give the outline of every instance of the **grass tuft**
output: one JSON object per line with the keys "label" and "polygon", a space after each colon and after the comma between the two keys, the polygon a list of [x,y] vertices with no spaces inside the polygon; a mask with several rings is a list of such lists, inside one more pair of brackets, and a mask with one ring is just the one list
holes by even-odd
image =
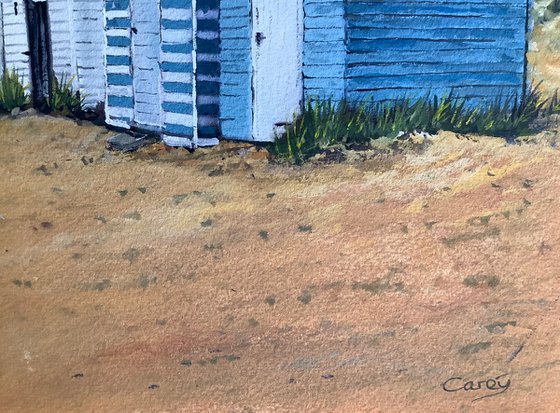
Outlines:
{"label": "grass tuft", "polygon": [[552,0],[548,6],[547,5],[547,10],[555,14],[560,13],[560,0]]}
{"label": "grass tuft", "polygon": [[284,134],[276,136],[270,150],[276,157],[296,163],[301,163],[316,154],[340,145],[368,145],[371,140],[383,137],[393,138],[413,131],[435,133],[440,130],[505,137],[512,137],[531,133],[531,124],[542,115],[560,113],[560,101],[558,94],[547,100],[538,90],[538,86],[531,89],[521,101],[515,96],[507,98],[497,98],[492,104],[480,104],[475,107],[469,106],[464,99],[456,98],[451,94],[440,97],[426,97],[413,101],[409,99],[402,99],[388,103],[368,103],[352,104],[346,101],[336,102],[329,100],[307,100],[301,114],[295,115],[292,123],[287,126]]}
{"label": "grass tuft", "polygon": [[51,84],[51,91],[49,99],[49,107],[54,112],[63,115],[77,115],[83,113],[83,104],[86,96],[82,96],[79,90],[74,90],[72,85],[76,76],[69,77],[62,75],[59,81],[56,75],[53,74]]}
{"label": "grass tuft", "polygon": [[3,74],[0,80],[0,107],[3,111],[10,112],[14,109],[24,107],[28,102],[28,97],[26,93],[28,86],[24,85],[16,69],[12,69],[11,71],[6,70]]}

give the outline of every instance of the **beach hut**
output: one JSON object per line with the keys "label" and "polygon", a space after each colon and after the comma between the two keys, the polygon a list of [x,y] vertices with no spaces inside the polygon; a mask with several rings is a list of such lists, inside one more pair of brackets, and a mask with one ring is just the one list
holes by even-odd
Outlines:
{"label": "beach hut", "polygon": [[176,146],[198,146],[215,144],[220,133],[219,116],[220,49],[219,38],[219,2],[215,0],[106,0],[107,65],[107,98],[106,102],[107,122],[112,125],[127,128],[131,127],[161,134],[168,144]]}
{"label": "beach hut", "polygon": [[308,99],[322,99],[383,102],[403,98],[415,99],[429,95],[450,95],[477,104],[503,98],[522,97],[526,89],[526,64],[527,34],[530,29],[530,0],[251,0],[1,0],[2,36],[0,65],[8,69],[15,68],[30,85],[36,103],[45,99],[49,89],[49,72],[74,78],[74,86],[85,91],[88,107],[104,101],[107,125],[160,134],[169,145],[193,147],[216,144],[218,138],[264,142],[272,140]]}
{"label": "beach hut", "polygon": [[271,141],[275,129],[290,120],[303,101],[310,99],[346,100],[352,102],[374,101],[381,102],[404,98],[414,99],[430,95],[450,95],[467,99],[470,104],[489,103],[501,98],[521,98],[526,88],[526,58],[527,34],[530,29],[530,2],[526,0],[309,0],[279,1],[275,0],[222,0],[220,24],[222,37],[221,114],[222,134],[229,138],[249,138],[259,141]]}
{"label": "beach hut", "polygon": [[1,55],[2,69],[16,69],[25,83],[30,85],[35,101],[42,102],[48,94],[50,74],[54,72],[59,79],[73,80],[74,88],[86,90],[85,103],[86,107],[93,107],[98,103],[104,101],[105,89],[104,48],[104,18],[103,3],[99,1],[83,0],[26,0],[14,1],[2,0],[0,6],[2,41]]}

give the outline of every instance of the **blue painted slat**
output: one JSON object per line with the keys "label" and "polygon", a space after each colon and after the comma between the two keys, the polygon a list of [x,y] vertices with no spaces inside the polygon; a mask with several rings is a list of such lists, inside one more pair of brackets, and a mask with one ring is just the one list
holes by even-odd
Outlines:
{"label": "blue painted slat", "polygon": [[436,54],[430,51],[418,50],[407,51],[399,50],[397,54],[394,50],[381,50],[365,53],[355,53],[346,55],[346,63],[350,66],[381,64],[389,64],[396,65],[412,63],[431,63],[435,64],[439,63],[444,64],[454,63],[477,64],[482,62],[515,63],[520,67],[524,61],[524,55],[517,50],[507,49],[478,49],[474,48],[468,53],[463,53],[459,60],[456,49],[444,51],[440,51]]}
{"label": "blue painted slat", "polygon": [[439,17],[427,16],[393,15],[378,14],[370,16],[368,19],[349,19],[347,24],[349,29],[357,27],[388,28],[402,28],[407,29],[412,27],[425,28],[470,28],[474,29],[481,28],[489,28],[498,29],[506,27],[524,27],[525,18],[522,16],[514,18],[500,18],[498,19],[489,17],[481,18],[462,18],[450,16]]}
{"label": "blue painted slat", "polygon": [[487,85],[483,87],[466,85],[450,89],[447,87],[441,88],[437,87],[431,88],[401,88],[374,90],[366,92],[361,91],[359,92],[348,91],[346,96],[350,101],[361,102],[368,102],[373,101],[382,103],[407,98],[413,101],[420,97],[449,96],[460,100],[467,99],[466,103],[470,106],[476,106],[482,103],[492,103],[498,100],[505,102],[506,97],[519,97],[519,88],[516,86],[501,86]]}

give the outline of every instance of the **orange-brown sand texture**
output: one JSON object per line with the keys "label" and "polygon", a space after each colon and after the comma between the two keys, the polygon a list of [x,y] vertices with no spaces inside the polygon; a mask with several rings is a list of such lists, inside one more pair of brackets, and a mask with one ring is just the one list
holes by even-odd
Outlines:
{"label": "orange-brown sand texture", "polygon": [[225,144],[193,154],[156,145],[129,156],[107,152],[103,143],[110,133],[101,128],[46,116],[0,120],[0,412],[58,412],[236,412],[560,412],[559,272],[560,230],[560,154],[557,148],[557,127],[513,145],[496,138],[468,137],[446,133],[416,142],[411,149],[355,155],[344,163],[326,165],[311,163],[299,168],[269,164],[265,152],[246,144]]}

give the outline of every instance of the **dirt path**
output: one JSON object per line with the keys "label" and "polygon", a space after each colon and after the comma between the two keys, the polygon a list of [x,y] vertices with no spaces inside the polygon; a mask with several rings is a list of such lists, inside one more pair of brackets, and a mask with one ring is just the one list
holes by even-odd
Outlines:
{"label": "dirt path", "polygon": [[293,168],[268,165],[262,154],[240,144],[192,154],[156,147],[133,156],[115,155],[104,151],[105,130],[61,120],[31,118],[0,121],[0,412],[15,412],[228,412],[557,412],[560,401],[560,287],[558,282],[560,239],[560,153],[554,148],[558,133],[549,132],[524,145],[507,145],[497,139],[468,139],[449,134],[434,138],[422,154],[380,155],[363,162]]}

